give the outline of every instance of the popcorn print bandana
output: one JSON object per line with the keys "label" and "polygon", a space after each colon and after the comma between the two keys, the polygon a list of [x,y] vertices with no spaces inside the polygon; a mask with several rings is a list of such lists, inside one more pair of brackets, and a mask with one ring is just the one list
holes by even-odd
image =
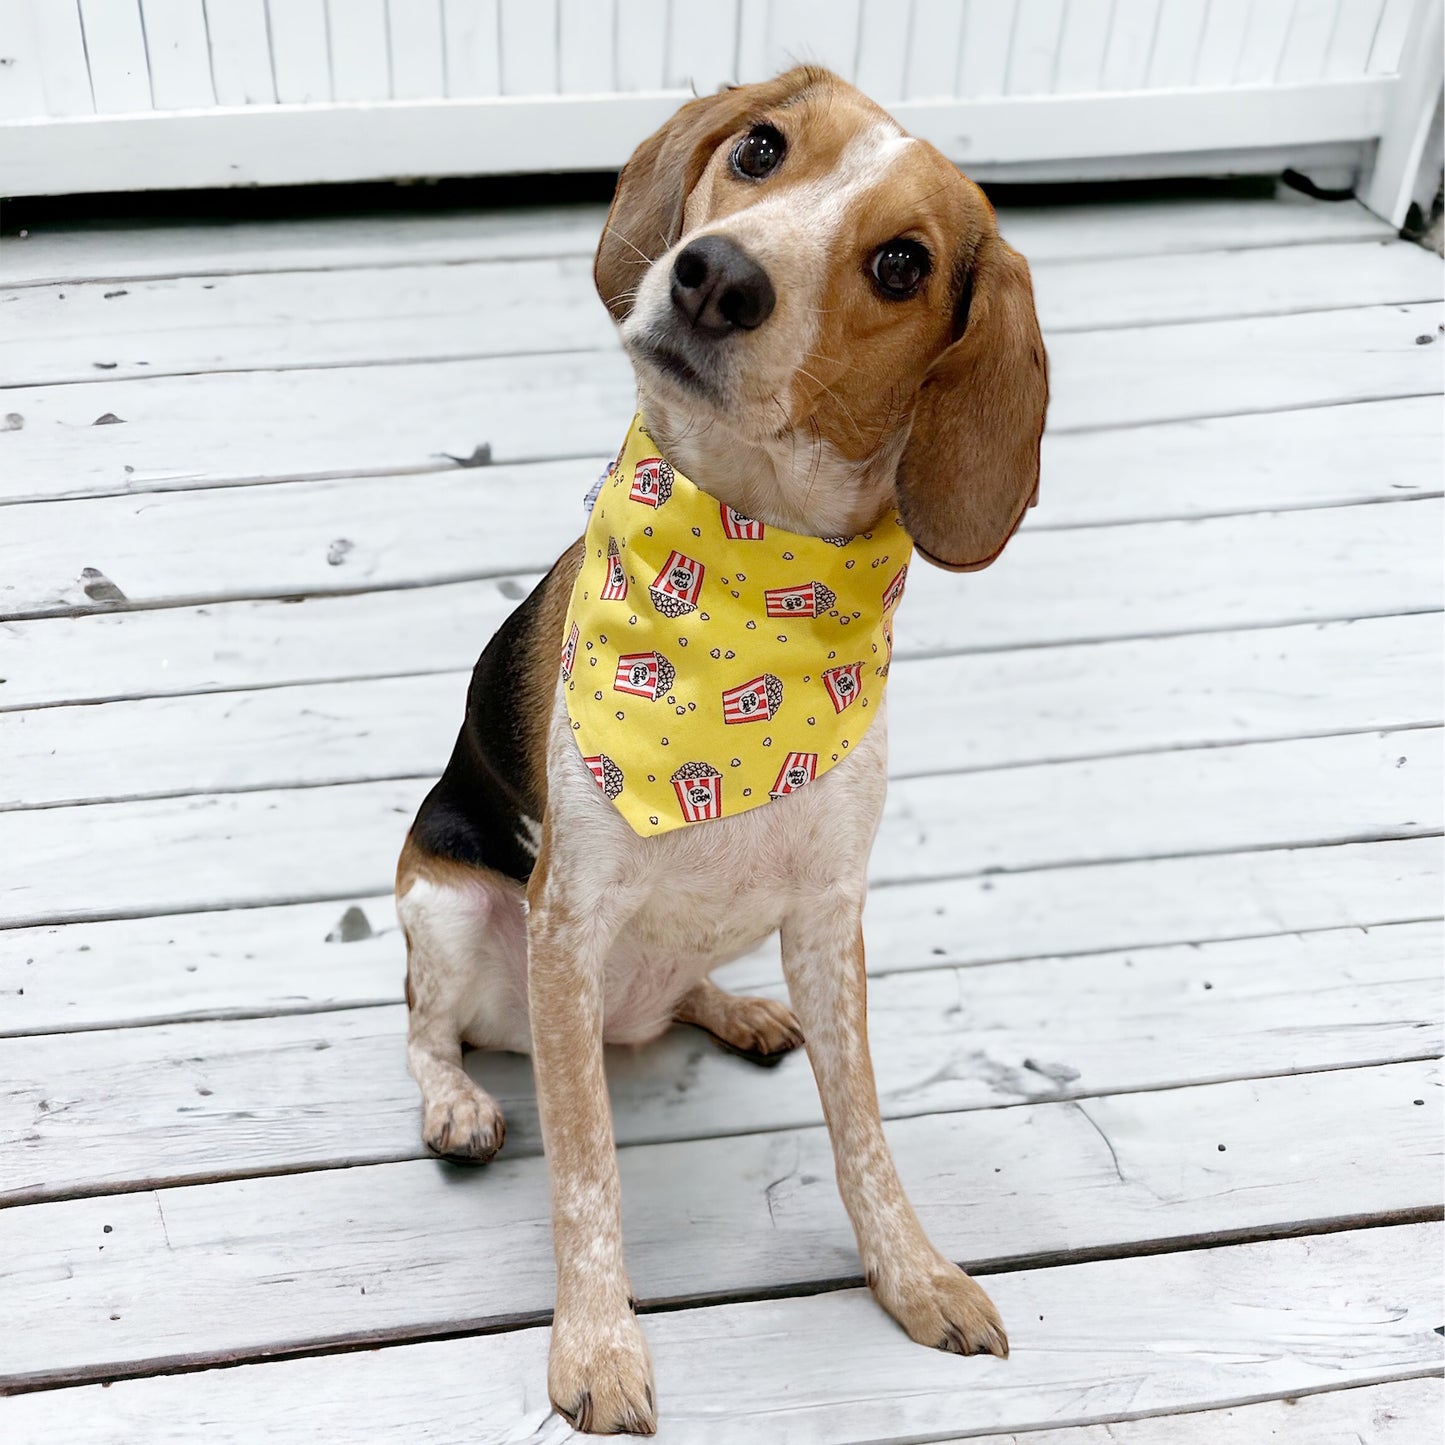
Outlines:
{"label": "popcorn print bandana", "polygon": [[693,484],[662,457],[638,416],[595,498],[586,534],[584,558],[570,601],[562,657],[566,704],[576,739],[597,784],[637,833],[646,836],[746,811],[795,792],[848,756],[879,711],[892,653],[892,620],[904,583],[913,545],[895,512],[871,531],[851,538],[818,538],[788,532],[741,515]]}

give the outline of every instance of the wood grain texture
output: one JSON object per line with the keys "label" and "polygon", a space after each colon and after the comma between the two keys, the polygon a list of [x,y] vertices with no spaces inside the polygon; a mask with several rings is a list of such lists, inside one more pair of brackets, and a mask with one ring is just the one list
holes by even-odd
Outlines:
{"label": "wood grain texture", "polygon": [[[619,352],[565,354],[317,369],[292,373],[244,372],[23,387],[6,403],[24,422],[0,433],[0,496],[11,501],[267,480],[433,470],[486,446],[494,463],[606,454],[633,406],[632,372]],[[1432,303],[1060,334],[1051,341],[1051,430],[1065,432],[1439,393],[1438,355],[1415,341],[1441,325],[1441,307]],[[231,418],[232,427],[216,428],[217,416]]]}
{"label": "wood grain texture", "polygon": [[[649,1318],[646,1325],[658,1376],[664,1445],[714,1445],[724,1429],[730,1445],[852,1445],[1026,1429],[1025,1445],[1044,1427],[1199,1409],[1269,1396],[1289,1397],[1379,1381],[1405,1381],[1388,1389],[1429,1391],[1409,1378],[1439,1370],[1435,1280],[1423,1263],[1439,1257],[1439,1226],[1416,1225],[1136,1259],[1099,1261],[996,1276],[987,1283],[1015,1332],[1012,1359],[963,1361],[913,1346],[859,1290],[676,1312]],[[553,1445],[575,1437],[551,1413],[543,1389],[548,1330],[535,1327],[497,1335],[254,1365],[0,1400],[0,1417],[24,1445],[113,1445],[124,1442],[242,1441],[259,1427],[278,1445],[367,1445],[386,1436],[433,1445],[462,1438],[488,1445],[527,1440]],[[1119,1439],[1153,1445],[1175,1422],[1153,1419]],[[1351,1401],[1327,1394],[1299,1405],[1319,1416],[1334,1401],[1342,1419]],[[1398,1435],[1372,1438],[1369,1445],[1405,1445]],[[1337,1445],[1327,1434],[1308,1445]]]}
{"label": "wood grain texture", "polygon": [[[0,530],[0,616],[21,617],[262,596],[322,595],[546,568],[582,523],[581,499],[604,458],[427,472],[402,483],[389,476],[88,499],[11,505]],[[1044,500],[1026,517],[1025,533],[1121,522],[1168,520],[1420,498],[1439,492],[1443,426],[1437,399],[1423,398],[1046,437],[1043,448]],[[86,567],[114,580],[127,601],[89,595]],[[398,506],[397,487],[405,487],[407,505]]]}
{"label": "wood grain texture", "polygon": [[[1154,856],[1428,835],[1442,829],[1440,733],[1435,728],[1294,741],[1259,743],[905,779],[891,787],[869,873],[874,885]],[[19,860],[0,899],[0,927],[372,895],[390,886],[396,854],[430,780],[402,780],[0,813],[0,856]],[[1144,797],[1147,808],[1120,805]]]}
{"label": "wood grain texture", "polygon": [[[1157,1445],[1161,1431],[1167,1431],[1170,1445],[1363,1445],[1412,1445],[1429,1440],[1437,1428],[1445,1398],[1441,1379],[1437,1376],[1208,1410],[1204,1412],[1171,1415],[1166,1422],[1155,1417],[1040,1431],[969,1437],[978,1445]],[[959,1445],[960,1438],[944,1445]]]}
{"label": "wood grain texture", "polygon": [[[538,1319],[552,1303],[553,1271],[544,1160],[530,1157],[469,1170],[428,1159],[23,1206],[0,1211],[0,1385],[74,1379],[349,1340],[361,1341]],[[1010,1261],[1238,1238],[1308,1221],[1313,1229],[1378,1213],[1430,1210],[1439,1200],[1439,1067],[1419,1063],[891,1121],[888,1132],[906,1187],[923,1223],[944,1254],[985,1269]],[[651,1304],[857,1278],[857,1251],[837,1193],[826,1131],[818,1127],[725,1139],[633,1146],[619,1150],[630,1278],[639,1301]]]}
{"label": "wood grain texture", "polygon": [[[866,910],[871,974],[965,965],[1347,927],[1363,929],[1440,914],[1441,840],[1423,839],[1148,860],[906,884],[873,891]],[[203,1018],[251,1017],[399,1002],[402,996],[401,946],[390,894],[371,898],[148,918],[0,930],[0,1030],[12,1035]],[[779,970],[775,940],[718,976],[732,988],[748,989],[775,981]],[[370,935],[341,943],[340,922],[351,907],[360,908]]]}
{"label": "wood grain texture", "polygon": [[[914,561],[896,632],[897,658],[1360,618],[1440,609],[1443,588],[1435,558],[1419,538],[1439,526],[1440,500],[1420,500],[1405,506],[1366,506],[1021,534],[998,565],[963,579]],[[5,653],[0,709],[469,669],[493,632],[539,579],[532,574],[337,597],[231,602],[205,606],[0,623]],[[552,522],[564,546],[576,536],[574,519],[562,516]],[[104,592],[105,582],[125,592],[126,578],[102,573],[86,583]],[[1221,585],[1236,575],[1250,577],[1249,586]]]}
{"label": "wood grain texture", "polygon": [[[1439,990],[1440,924],[1415,924],[1088,956],[885,975],[870,987],[869,1032],[885,1119],[1418,1059],[1442,1051]],[[406,1009],[397,1005],[333,1013],[0,1040],[0,1205],[188,1181],[422,1158],[419,1092],[405,1069]],[[608,1075],[619,1144],[728,1136],[823,1123],[815,1086],[801,1056],[767,1073],[724,1053],[695,1029],[679,1028],[644,1050],[611,1049]],[[468,1068],[506,1112],[508,1160],[542,1152],[530,1065],[517,1055],[472,1054]],[[775,965],[766,996],[787,998]],[[400,939],[391,937],[395,973],[405,967]]]}
{"label": "wood grain texture", "polygon": [[[344,270],[136,281],[121,288],[105,280],[0,290],[0,386],[274,369],[615,348],[615,330],[593,287],[590,256]],[[1039,262],[1032,268],[1036,300],[1045,336],[1092,329],[1438,300],[1442,290],[1440,269],[1420,246],[1367,241],[1341,247],[1333,244],[1077,262]]]}
{"label": "wood grain texture", "polygon": [[[901,660],[890,673],[890,771],[896,776],[1414,724],[1441,723],[1441,619],[1435,613],[1178,637]],[[439,775],[452,749],[469,673],[449,672],[430,676],[310,685],[0,713],[0,811],[82,802]],[[942,700],[967,698],[966,727]]]}

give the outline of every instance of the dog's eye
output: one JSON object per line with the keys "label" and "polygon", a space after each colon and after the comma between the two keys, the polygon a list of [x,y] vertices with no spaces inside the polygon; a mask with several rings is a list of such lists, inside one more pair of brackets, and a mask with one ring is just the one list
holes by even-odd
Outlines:
{"label": "dog's eye", "polygon": [[892,298],[905,298],[914,294],[931,270],[931,258],[926,248],[919,243],[901,238],[896,238],[884,244],[873,256],[871,266],[872,275],[882,293]]}
{"label": "dog's eye", "polygon": [[758,125],[736,147],[732,156],[733,169],[741,176],[753,180],[765,179],[779,164],[786,149],[786,141],[777,129],[769,125]]}

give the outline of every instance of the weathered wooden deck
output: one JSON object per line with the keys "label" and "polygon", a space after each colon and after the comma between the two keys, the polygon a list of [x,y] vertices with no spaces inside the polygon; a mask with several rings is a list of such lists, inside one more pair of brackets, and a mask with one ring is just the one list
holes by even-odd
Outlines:
{"label": "weathered wooden deck", "polygon": [[[998,567],[970,578],[920,572],[900,622],[893,717],[895,783],[874,860],[872,1029],[885,1115],[906,1183],[940,1245],[984,1276],[1011,1329],[1011,1360],[962,1360],[913,1347],[863,1293],[805,1060],[763,1074],[686,1030],[611,1063],[634,1285],[648,1313],[666,1440],[751,1445],[979,1439],[1049,1445],[1417,1445],[1440,1438],[1441,668],[1441,264],[1350,204],[1223,196],[1004,212],[1005,233],[1032,259],[1055,379],[1041,506]],[[630,415],[629,377],[588,283],[597,207],[561,211],[43,231],[0,244],[0,593],[0,1231],[0,1438],[25,1441],[557,1441],[544,1390],[551,1266],[545,1174],[525,1060],[477,1057],[512,1126],[502,1160],[471,1172],[423,1157],[416,1092],[403,1067],[402,948],[386,889],[404,825],[450,748],[469,664],[494,626],[580,526],[580,496]],[[724,981],[778,990],[776,958],[757,956]]]}

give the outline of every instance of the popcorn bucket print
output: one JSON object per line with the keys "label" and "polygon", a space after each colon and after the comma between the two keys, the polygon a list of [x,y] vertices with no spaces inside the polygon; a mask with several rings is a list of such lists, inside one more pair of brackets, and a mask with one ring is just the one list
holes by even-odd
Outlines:
{"label": "popcorn bucket print", "polygon": [[601,598],[608,601],[625,600],[628,590],[626,573],[620,559],[618,545],[615,538],[609,538],[606,561],[607,567],[607,576],[606,581],[600,593]]}
{"label": "popcorn bucket print", "polygon": [[906,563],[894,576],[883,593],[882,601],[885,612],[894,607],[903,595],[908,567]]}
{"label": "popcorn bucket print", "polygon": [[782,704],[783,688],[780,679],[771,674],[764,674],[726,691],[722,695],[724,722],[730,725],[771,719]]}
{"label": "popcorn bucket print", "polygon": [[793,753],[788,754],[770,792],[770,798],[776,799],[798,790],[816,777],[818,757],[816,753]]}
{"label": "popcorn bucket print", "polygon": [[710,820],[721,816],[722,777],[717,770],[703,762],[690,762],[677,770],[671,778],[684,820],[689,823]]}
{"label": "popcorn bucket print", "polygon": [[836,603],[836,594],[820,582],[814,581],[809,583],[787,588],[769,589],[765,591],[766,613],[771,618],[798,617],[815,617],[826,614]]}
{"label": "popcorn bucket print", "polygon": [[674,550],[649,588],[653,604],[659,612],[671,619],[696,610],[706,570],[702,564]]}
{"label": "popcorn bucket print", "polygon": [[624,654],[619,659],[614,682],[614,690],[655,701],[670,691],[675,680],[675,669],[668,659],[656,652]]}
{"label": "popcorn bucket print", "polygon": [[674,475],[672,467],[664,460],[658,457],[640,459],[635,465],[633,479],[629,493],[630,499],[655,509],[666,503],[672,495]]}
{"label": "popcorn bucket print", "polygon": [[589,768],[597,785],[609,800],[614,800],[623,792],[623,774],[619,766],[606,754],[600,753],[592,756],[584,757],[584,761]]}
{"label": "popcorn bucket print", "polygon": [[836,712],[841,713],[856,700],[861,689],[861,663],[854,663],[846,666],[829,669],[823,672],[822,679]]}
{"label": "popcorn bucket print", "polygon": [[725,503],[720,503],[720,510],[723,532],[729,539],[744,540],[762,540],[765,534],[765,526],[762,522],[749,518],[738,512]]}
{"label": "popcorn bucket print", "polygon": [[574,621],[571,626],[562,653],[562,675],[564,679],[570,679],[575,663],[579,637],[579,625]]}

